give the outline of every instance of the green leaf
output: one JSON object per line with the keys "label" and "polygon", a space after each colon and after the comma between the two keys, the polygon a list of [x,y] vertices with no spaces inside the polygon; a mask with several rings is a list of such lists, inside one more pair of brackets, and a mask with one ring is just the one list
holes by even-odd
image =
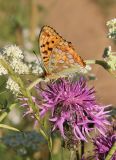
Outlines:
{"label": "green leaf", "polygon": [[11,130],[20,132],[20,130],[18,130],[18,129],[4,124],[0,124],[0,128],[3,128]]}

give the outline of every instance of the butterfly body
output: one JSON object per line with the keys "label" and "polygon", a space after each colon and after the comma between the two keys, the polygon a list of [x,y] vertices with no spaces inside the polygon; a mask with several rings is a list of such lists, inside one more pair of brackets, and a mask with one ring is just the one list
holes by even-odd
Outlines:
{"label": "butterfly body", "polygon": [[76,65],[81,65],[79,66],[85,67],[86,65],[82,58],[77,54],[71,42],[68,42],[61,37],[54,29],[48,26],[44,26],[41,30],[39,38],[40,52],[42,58],[43,64],[45,70],[47,75],[54,73],[56,73],[62,71],[64,69],[69,68]]}

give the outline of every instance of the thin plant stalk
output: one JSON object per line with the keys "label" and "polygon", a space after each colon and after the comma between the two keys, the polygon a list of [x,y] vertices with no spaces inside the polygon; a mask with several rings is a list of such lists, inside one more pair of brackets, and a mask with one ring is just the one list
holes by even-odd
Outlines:
{"label": "thin plant stalk", "polygon": [[61,147],[61,160],[64,160],[64,149],[65,148]]}
{"label": "thin plant stalk", "polygon": [[74,151],[72,149],[70,152],[70,156],[69,160],[73,160],[74,155]]}
{"label": "thin plant stalk", "polygon": [[76,152],[76,160],[79,160],[79,153],[77,149]]}
{"label": "thin plant stalk", "polygon": [[111,160],[111,159],[113,155],[114,153],[115,155],[116,149],[116,141],[110,150],[105,160]]}
{"label": "thin plant stalk", "polygon": [[84,142],[85,141],[81,140],[81,159],[83,157],[85,148]]}

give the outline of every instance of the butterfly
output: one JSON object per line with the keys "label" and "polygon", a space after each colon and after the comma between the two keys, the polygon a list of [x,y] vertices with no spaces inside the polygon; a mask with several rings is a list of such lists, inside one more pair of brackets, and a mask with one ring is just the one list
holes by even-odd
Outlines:
{"label": "butterfly", "polygon": [[82,58],[78,55],[73,46],[71,42],[69,42],[62,38],[62,36],[57,33],[52,27],[48,26],[43,26],[40,32],[39,39],[39,44],[40,54],[42,58],[42,61],[46,75],[55,74],[56,74],[64,70],[72,67],[78,65],[76,66],[80,66],[84,68],[86,65],[86,64]]}

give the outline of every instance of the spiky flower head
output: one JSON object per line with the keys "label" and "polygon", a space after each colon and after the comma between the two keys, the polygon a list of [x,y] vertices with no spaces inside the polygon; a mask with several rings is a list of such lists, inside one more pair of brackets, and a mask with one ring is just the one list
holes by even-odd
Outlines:
{"label": "spiky flower head", "polygon": [[[111,130],[107,131],[106,135],[105,136],[101,135],[97,136],[93,141],[93,142],[95,149],[95,156],[96,160],[101,160],[105,159],[110,150],[114,144],[115,142],[116,144],[116,134],[114,128]],[[111,160],[116,160],[116,151],[113,152],[115,153],[111,156]]]}
{"label": "spiky flower head", "polygon": [[57,128],[61,133],[62,137],[66,140],[72,141],[75,142],[76,140],[80,140],[87,141],[87,135],[91,135],[89,134],[94,128],[96,129],[102,134],[104,135],[106,129],[105,125],[108,125],[109,123],[107,120],[108,115],[108,111],[105,111],[106,106],[103,106],[97,103],[95,97],[94,92],[95,94],[94,88],[90,88],[88,87],[84,78],[80,78],[78,81],[74,82],[65,79],[61,79],[57,81],[47,85],[47,87],[41,94],[43,98],[44,103],[41,107],[41,110],[40,115],[43,117],[50,110],[51,114],[50,120],[53,126],[52,132],[53,130],[54,132]]}

